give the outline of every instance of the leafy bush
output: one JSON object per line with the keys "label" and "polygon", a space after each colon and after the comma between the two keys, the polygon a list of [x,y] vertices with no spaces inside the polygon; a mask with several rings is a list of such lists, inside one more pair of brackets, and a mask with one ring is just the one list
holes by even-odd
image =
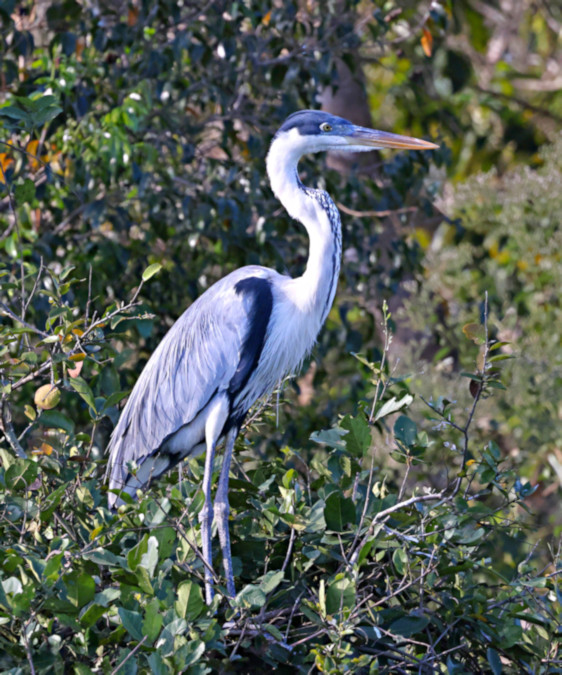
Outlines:
{"label": "leafy bush", "polygon": [[[560,392],[562,388],[562,364],[560,348],[562,317],[559,289],[562,285],[561,246],[562,197],[558,187],[562,180],[562,136],[556,143],[543,149],[540,156],[542,165],[537,169],[522,168],[498,178],[493,172],[476,176],[455,188],[446,199],[445,210],[458,220],[445,227],[433,246],[428,249],[414,302],[407,302],[403,314],[421,337],[418,350],[423,351],[429,342],[438,344],[437,362],[453,357],[463,369],[469,367],[472,357],[467,341],[458,339],[460,327],[468,322],[485,289],[489,290],[490,306],[497,337],[510,343],[506,357],[516,355],[506,366],[509,391],[489,402],[487,424],[503,453],[520,466],[527,477],[541,481],[545,501],[534,504],[556,535],[560,535],[560,506],[556,493],[562,484],[562,436],[560,422]],[[425,388],[443,387],[443,380],[425,380]],[[413,359],[420,353],[414,350]]]}
{"label": "leafy bush", "polygon": [[[431,668],[455,673],[492,672],[547,673],[562,665],[557,644],[561,606],[554,567],[538,572],[526,543],[521,508],[532,489],[506,464],[493,440],[477,448],[472,444],[472,429],[483,398],[488,399],[499,376],[492,360],[500,343],[483,342],[482,370],[471,377],[477,383],[471,408],[462,410],[443,397],[428,403],[419,426],[406,414],[413,400],[404,382],[392,377],[384,363],[358,366],[375,399],[363,401],[359,412],[312,436],[317,448],[309,463],[289,446],[272,461],[259,460],[239,446],[240,478],[231,479],[232,543],[239,594],[230,604],[218,594],[211,609],[202,602],[203,570],[199,548],[197,515],[202,506],[202,462],[190,461],[190,480],[175,472],[117,514],[108,512],[97,459],[73,454],[74,433],[65,429],[65,451],[41,451],[31,459],[15,459],[4,452],[1,478],[2,536],[0,609],[1,668],[14,674],[26,659],[32,672],[65,672],[71,661],[75,672],[243,672],[274,668],[284,673],[316,667],[322,672],[412,672]],[[448,447],[450,478],[439,491],[415,484],[429,448],[436,444]],[[405,472],[399,482],[375,460],[374,449],[386,445]],[[384,441],[392,421],[394,441]]]}

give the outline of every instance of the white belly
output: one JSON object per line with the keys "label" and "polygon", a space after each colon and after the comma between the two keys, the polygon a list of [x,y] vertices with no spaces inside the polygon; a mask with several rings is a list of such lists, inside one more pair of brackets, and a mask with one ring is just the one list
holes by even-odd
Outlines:
{"label": "white belly", "polygon": [[[256,370],[249,380],[240,398],[236,403],[248,409],[256,400],[268,395],[280,384],[285,377],[295,374],[299,371],[303,361],[313,348],[322,325],[320,311],[317,311],[299,296],[298,280],[288,280],[282,285],[277,285],[274,289],[274,302],[265,342]],[[324,302],[318,304],[323,308]]]}

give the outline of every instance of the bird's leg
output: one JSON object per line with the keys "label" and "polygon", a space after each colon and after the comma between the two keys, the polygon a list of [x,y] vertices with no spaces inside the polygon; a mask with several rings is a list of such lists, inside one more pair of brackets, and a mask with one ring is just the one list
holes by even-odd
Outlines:
{"label": "bird's leg", "polygon": [[206,602],[209,606],[214,598],[213,583],[212,552],[212,532],[213,506],[211,498],[211,489],[215,450],[216,443],[214,439],[210,439],[207,444],[207,449],[203,482],[203,490],[205,499],[203,508],[199,514],[201,527],[203,554],[203,558],[205,565],[205,586]]}
{"label": "bird's leg", "polygon": [[225,444],[224,456],[215,501],[214,507],[222,554],[227,586],[228,595],[233,598],[236,594],[233,573],[228,520],[229,516],[228,486],[229,480],[229,474],[234,444],[237,434],[237,429],[233,428],[227,434]]}

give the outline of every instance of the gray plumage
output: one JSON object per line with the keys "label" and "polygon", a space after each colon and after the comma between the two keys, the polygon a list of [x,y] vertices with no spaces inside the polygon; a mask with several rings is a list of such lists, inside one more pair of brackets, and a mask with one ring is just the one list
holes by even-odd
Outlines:
{"label": "gray plumage", "polygon": [[[230,405],[229,423],[221,435],[221,439],[231,425],[240,425],[253,402],[248,400],[248,392],[239,386],[241,357],[261,351],[264,335],[257,336],[259,343],[243,350],[250,336],[256,312],[264,311],[246,291],[236,291],[237,284],[245,280],[258,279],[270,284],[275,277],[282,277],[276,272],[260,266],[249,266],[237,270],[217,282],[185,311],[166,335],[152,355],[141,374],[113,433],[108,449],[110,457],[107,471],[110,481],[110,489],[122,489],[131,494],[185,458],[204,451],[204,426],[190,435],[189,425],[200,416],[214,396],[226,391]],[[253,370],[244,384],[259,398],[275,383],[275,376],[270,377]],[[110,508],[118,501],[117,494],[110,494],[108,499]],[[148,460],[148,471],[139,472]],[[128,470],[131,465],[136,468],[135,476]]]}
{"label": "gray plumage", "polygon": [[[200,516],[207,603],[211,603],[215,576],[212,568],[211,525],[215,515],[222,550],[228,596],[235,594],[228,526],[228,478],[235,438],[250,407],[259,399],[270,394],[284,377],[295,372],[312,348],[334,301],[341,258],[341,224],[338,210],[327,192],[304,187],[298,178],[297,165],[302,154],[322,151],[357,152],[385,147],[427,149],[438,147],[428,142],[355,126],[346,120],[320,111],[301,111],[290,116],[275,135],[267,157],[267,169],[273,191],[290,215],[306,227],[310,243],[308,263],[303,275],[295,279],[260,266],[248,266],[231,273],[210,288],[184,312],[154,352],[137,381],[113,433],[108,449],[109,507],[120,505],[119,491],[134,495],[151,481],[187,457],[206,451],[203,491],[206,498]],[[214,507],[211,494],[215,449],[224,440],[225,455],[219,478]]]}

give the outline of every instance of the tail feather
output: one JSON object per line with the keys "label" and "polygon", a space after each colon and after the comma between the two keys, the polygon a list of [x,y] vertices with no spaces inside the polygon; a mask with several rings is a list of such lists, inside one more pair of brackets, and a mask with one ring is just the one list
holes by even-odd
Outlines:
{"label": "tail feather", "polygon": [[[189,448],[182,452],[168,452],[164,448],[160,448],[151,455],[145,458],[134,474],[129,471],[128,467],[111,466],[110,473],[109,490],[119,490],[136,498],[137,490],[144,490],[152,481],[171,469],[187,457],[196,457],[205,450],[205,443],[200,443],[194,447]],[[111,492],[108,496],[108,504],[112,510],[126,503],[117,494]]]}

